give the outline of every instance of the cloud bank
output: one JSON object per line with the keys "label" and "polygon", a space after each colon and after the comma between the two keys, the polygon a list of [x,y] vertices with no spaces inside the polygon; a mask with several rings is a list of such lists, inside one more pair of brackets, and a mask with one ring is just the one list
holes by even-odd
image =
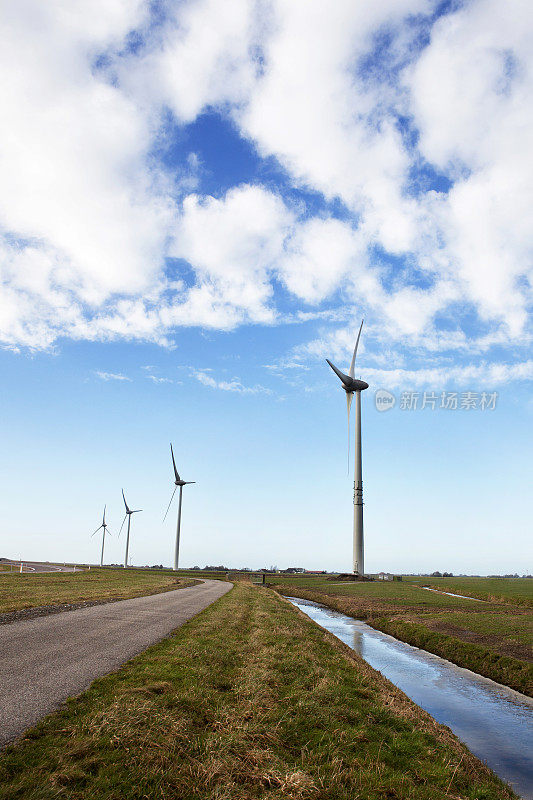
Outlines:
{"label": "cloud bank", "polygon": [[[13,3],[0,24],[0,94],[5,122],[0,135],[0,342],[9,347],[47,348],[60,338],[145,340],[167,345],[182,325],[228,330],[244,323],[273,325],[286,319],[279,298],[286,295],[302,317],[343,306],[368,315],[391,344],[432,351],[437,341],[456,352],[530,342],[532,232],[527,213],[532,201],[533,170],[528,138],[532,125],[532,13],[524,0],[470,0],[443,14],[433,0],[383,0],[377,4],[340,0],[332,7],[316,0],[241,0],[222,6],[214,0],[168,2],[157,19],[145,0],[74,1],[67,7],[59,0]],[[219,182],[217,190],[203,191],[201,164],[194,151],[168,156],[177,135],[208,112],[227,122],[240,140],[252,146],[258,164],[275,165],[274,178]],[[343,334],[328,327],[324,334],[343,346]]]}

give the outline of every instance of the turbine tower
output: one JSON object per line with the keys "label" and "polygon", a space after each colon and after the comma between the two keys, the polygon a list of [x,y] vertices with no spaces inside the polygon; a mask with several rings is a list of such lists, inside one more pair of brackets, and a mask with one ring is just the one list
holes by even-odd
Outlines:
{"label": "turbine tower", "polygon": [[346,391],[348,418],[348,432],[349,426],[351,405],[354,393],[356,398],[355,450],[354,499],[353,544],[353,573],[360,577],[364,577],[364,548],[363,525],[363,496],[362,463],[361,418],[361,392],[370,386],[364,381],[355,379],[354,374],[357,351],[364,319],[359,330],[348,374],[344,374],[327,359],[326,361],[342,382],[342,388]]}
{"label": "turbine tower", "polygon": [[126,512],[119,531],[119,537],[127,516],[128,521],[127,528],[126,548],[125,553],[124,567],[126,568],[128,565],[128,559],[129,545],[130,533],[131,517],[134,513],[138,513],[142,511],[142,509],[136,510],[132,510],[128,507],[124,493],[124,491],[122,488],[122,494],[126,511]]}
{"label": "turbine tower", "polygon": [[92,535],[93,537],[101,529],[103,530],[102,539],[101,557],[100,566],[103,566],[104,552],[105,538],[108,527],[105,519],[106,505],[104,505],[103,518],[102,524],[97,529]]}
{"label": "turbine tower", "polygon": [[168,506],[164,516],[163,523],[165,520],[173,500],[176,491],[179,486],[179,498],[177,524],[174,561],[174,570],[178,570],[179,557],[180,535],[183,485],[194,484],[195,482],[188,481],[183,481],[178,473],[175,462],[172,444],[170,444],[173,467],[175,480],[174,479],[175,487]]}

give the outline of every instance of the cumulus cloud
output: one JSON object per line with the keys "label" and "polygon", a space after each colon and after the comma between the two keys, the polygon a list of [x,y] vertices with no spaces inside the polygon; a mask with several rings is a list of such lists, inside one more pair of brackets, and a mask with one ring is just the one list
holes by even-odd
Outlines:
{"label": "cumulus cloud", "polygon": [[253,42],[260,42],[261,15],[266,9],[266,4],[250,0],[233,0],[228,4],[222,4],[214,0],[196,0],[196,2],[173,2],[167,4],[165,25],[154,30],[153,37],[147,40],[140,58],[129,58],[117,65],[122,85],[147,107],[164,105],[170,108],[180,123],[192,122],[205,108],[223,103],[237,105],[246,100],[253,88],[257,67],[251,53]]}
{"label": "cumulus cloud", "polygon": [[533,199],[533,172],[528,133],[533,125],[533,109],[529,100],[533,86],[533,69],[530,44],[533,21],[530,8],[519,0],[514,0],[504,6],[494,0],[478,0],[437,21],[432,31],[430,44],[405,74],[412,112],[420,135],[420,151],[426,159],[455,178],[455,183],[436,213],[450,260],[455,266],[463,288],[484,317],[505,319],[512,334],[521,331],[525,325],[527,308],[531,301],[531,258],[533,235],[527,214]]}
{"label": "cumulus cloud", "polygon": [[360,236],[349,226],[335,219],[325,219],[315,218],[304,222],[297,227],[287,245],[286,251],[278,266],[279,275],[291,293],[309,303],[321,302],[335,291],[341,285],[348,274],[356,283],[359,275],[365,273],[366,261],[366,251]]}
{"label": "cumulus cloud", "polygon": [[80,0],[67,8],[57,0],[45,4],[24,0],[11,6],[0,21],[0,98],[5,122],[0,145],[0,229],[3,233],[1,280],[7,290],[2,299],[3,339],[44,347],[62,331],[70,331],[85,317],[91,317],[114,293],[137,294],[151,286],[162,265],[162,250],[171,209],[164,192],[155,189],[159,176],[149,168],[147,157],[152,142],[149,120],[129,98],[93,69],[97,54],[121,45],[128,32],[146,17],[145,3],[120,0],[94,3]]}
{"label": "cumulus cloud", "polygon": [[224,198],[189,196],[184,200],[182,216],[176,231],[172,253],[185,259],[194,265],[202,287],[206,288],[207,293],[224,299],[225,305],[243,318],[261,322],[272,322],[276,312],[268,306],[272,291],[269,273],[282,253],[284,241],[294,221],[291,212],[277,195],[260,187],[245,185],[229,191]]}
{"label": "cumulus cloud", "polygon": [[424,0],[386,0],[372,5],[341,0],[332,9],[318,0],[297,0],[288,4],[279,0],[273,3],[275,26],[264,46],[264,64],[248,103],[236,109],[235,115],[246,135],[252,138],[263,154],[276,156],[297,182],[321,192],[328,198],[338,197],[360,215],[369,235],[377,237],[387,249],[396,252],[405,250],[411,245],[415,231],[413,218],[417,209],[402,191],[408,176],[410,161],[394,116],[390,113],[395,97],[386,84],[366,80],[358,74],[362,59],[371,55],[375,46],[375,38],[384,26],[393,31],[405,18],[430,10],[430,4]]}

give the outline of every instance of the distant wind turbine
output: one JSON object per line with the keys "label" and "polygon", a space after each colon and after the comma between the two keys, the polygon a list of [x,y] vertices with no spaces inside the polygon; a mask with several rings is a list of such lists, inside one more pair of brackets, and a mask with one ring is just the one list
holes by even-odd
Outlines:
{"label": "distant wind turbine", "polygon": [[174,479],[175,487],[163,519],[163,523],[166,518],[178,486],[179,488],[179,499],[176,536],[174,562],[174,570],[178,570],[179,557],[180,537],[182,502],[182,496],[183,486],[186,485],[196,483],[189,481],[183,481],[178,473],[175,462],[172,444],[170,444],[173,467],[175,480]]}
{"label": "distant wind turbine", "polygon": [[106,505],[104,505],[103,518],[102,524],[96,530],[92,535],[93,537],[99,530],[103,530],[102,538],[101,559],[100,566],[103,566],[104,552],[105,538],[107,530],[108,532],[108,527],[105,519]]}
{"label": "distant wind turbine", "polygon": [[364,577],[364,548],[363,525],[363,493],[362,470],[361,421],[361,392],[370,386],[364,381],[355,379],[355,364],[358,347],[364,320],[362,320],[355,346],[348,374],[344,374],[327,359],[326,361],[342,382],[342,388],[346,391],[348,418],[348,429],[351,405],[354,393],[356,397],[355,453],[354,496],[353,549],[353,572],[360,577]]}
{"label": "distant wind turbine", "polygon": [[129,509],[126,500],[123,488],[122,490],[122,494],[126,512],[119,531],[119,537],[125,522],[126,518],[128,519],[126,545],[124,565],[125,569],[128,565],[128,557],[129,547],[130,533],[131,517],[134,513],[138,513],[142,511],[142,509],[134,510]]}

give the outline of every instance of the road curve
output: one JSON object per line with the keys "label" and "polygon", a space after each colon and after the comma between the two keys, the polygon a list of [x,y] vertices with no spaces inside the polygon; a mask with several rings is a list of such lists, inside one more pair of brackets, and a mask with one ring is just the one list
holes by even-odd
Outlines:
{"label": "road curve", "polygon": [[4,571],[0,572],[0,576],[6,574],[10,574],[13,572],[19,572],[21,563],[23,564],[23,573],[37,573],[60,572],[70,572],[81,571],[82,568],[77,568],[73,566],[69,566],[47,562],[38,562],[21,560],[17,561],[1,558],[0,565],[11,567],[9,571]]}
{"label": "road curve", "polygon": [[45,715],[55,710],[69,697],[79,694],[95,679],[117,669],[126,661],[166,636],[228,591],[233,584],[207,579],[199,585],[158,594],[110,603],[13,623],[0,627],[0,747],[16,738]]}

